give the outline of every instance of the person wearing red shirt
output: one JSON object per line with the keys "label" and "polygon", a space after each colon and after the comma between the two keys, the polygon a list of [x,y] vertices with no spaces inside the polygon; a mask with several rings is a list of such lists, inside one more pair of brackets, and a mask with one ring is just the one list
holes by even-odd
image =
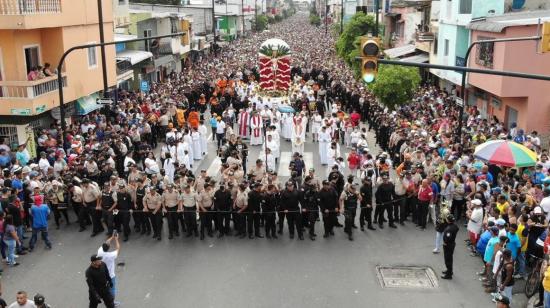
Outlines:
{"label": "person wearing red shirt", "polygon": [[429,204],[433,196],[433,192],[429,184],[427,179],[423,179],[420,187],[418,193],[418,203],[417,207],[418,219],[417,225],[423,230],[425,230],[426,226],[428,210]]}
{"label": "person wearing red shirt", "polygon": [[357,176],[357,171],[360,165],[361,159],[360,155],[356,152],[356,149],[351,149],[351,151],[348,156],[348,163],[351,175]]}
{"label": "person wearing red shirt", "polygon": [[358,110],[354,110],[351,114],[350,116],[352,123],[353,127],[355,127],[359,125],[359,122],[361,118],[361,115],[356,111]]}

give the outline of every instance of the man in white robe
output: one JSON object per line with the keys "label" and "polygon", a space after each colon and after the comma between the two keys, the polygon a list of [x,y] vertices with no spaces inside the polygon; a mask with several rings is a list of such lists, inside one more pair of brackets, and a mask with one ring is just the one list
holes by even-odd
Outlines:
{"label": "man in white robe", "polygon": [[256,111],[252,116],[250,120],[251,135],[250,138],[250,145],[262,145],[263,143],[263,135],[262,131],[263,127],[263,122],[261,117]]}
{"label": "man in white robe", "polygon": [[192,146],[193,142],[191,135],[191,132],[189,132],[183,136],[184,143],[187,145],[188,153],[191,164],[193,164],[194,158],[194,154]]}
{"label": "man in white robe", "polygon": [[238,133],[241,138],[245,139],[249,137],[249,129],[250,115],[248,111],[244,109],[243,109],[239,112],[237,121],[238,125]]}
{"label": "man in white robe", "polygon": [[206,156],[208,153],[207,139],[208,135],[208,130],[204,124],[204,123],[202,120],[201,123],[198,129],[198,131],[200,134],[201,147],[201,151],[202,155]]}
{"label": "man in white robe", "polygon": [[316,111],[315,110],[311,120],[311,127],[313,142],[316,142],[318,139],[318,135],[320,131],[323,121],[323,120],[320,114]]}
{"label": "man in white robe", "polygon": [[193,129],[192,133],[191,134],[192,141],[193,157],[194,160],[198,160],[202,159],[201,146],[200,134],[197,129]]}
{"label": "man in white robe", "polygon": [[323,166],[328,164],[328,151],[331,140],[330,134],[327,131],[326,127],[324,125],[318,135],[319,149],[320,162]]}
{"label": "man in white robe", "polygon": [[287,141],[291,139],[292,138],[292,134],[293,116],[290,114],[285,114],[283,118],[282,129],[282,135]]}
{"label": "man in white robe", "polygon": [[274,141],[273,136],[272,134],[268,134],[267,137],[267,145],[266,143],[267,148],[271,150],[271,153],[273,157],[275,162],[278,162],[278,158],[280,157],[280,150],[279,146],[275,140]]}

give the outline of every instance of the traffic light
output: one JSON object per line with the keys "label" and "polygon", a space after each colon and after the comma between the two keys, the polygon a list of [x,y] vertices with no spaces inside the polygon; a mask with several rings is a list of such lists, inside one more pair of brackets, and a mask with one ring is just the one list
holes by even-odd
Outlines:
{"label": "traffic light", "polygon": [[540,43],[540,52],[543,53],[550,52],[550,22],[544,22],[542,26],[541,40]]}
{"label": "traffic light", "polygon": [[364,82],[368,83],[373,82],[377,74],[378,66],[378,59],[380,48],[380,43],[379,38],[366,37],[362,37],[361,40],[360,50],[362,62],[361,65],[361,76]]}

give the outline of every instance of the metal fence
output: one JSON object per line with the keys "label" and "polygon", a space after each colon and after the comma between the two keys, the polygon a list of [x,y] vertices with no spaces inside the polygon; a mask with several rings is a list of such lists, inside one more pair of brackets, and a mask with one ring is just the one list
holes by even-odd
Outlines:
{"label": "metal fence", "polygon": [[61,0],[0,0],[0,15],[29,15],[33,14],[56,13],[61,13]]}

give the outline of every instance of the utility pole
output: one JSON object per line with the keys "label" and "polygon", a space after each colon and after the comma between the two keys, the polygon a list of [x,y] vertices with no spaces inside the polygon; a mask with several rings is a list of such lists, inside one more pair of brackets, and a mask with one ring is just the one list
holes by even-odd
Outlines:
{"label": "utility pole", "polygon": [[[212,5],[212,30],[214,37],[214,45],[217,45],[216,44],[217,38],[216,31],[216,27],[215,10],[215,0],[213,0],[211,1]],[[213,47],[216,48],[215,46]]]}
{"label": "utility pole", "polygon": [[[107,68],[106,65],[105,45],[100,46],[102,66],[103,84],[103,97],[106,98],[108,94]],[[103,22],[103,19],[102,0],[97,0],[98,12],[99,32],[100,38],[100,42],[102,45],[105,41],[104,34]]]}
{"label": "utility pole", "polygon": [[258,29],[258,15],[257,8],[258,8],[257,4],[257,0],[254,1],[255,5],[255,30],[257,33]]}
{"label": "utility pole", "polygon": [[376,37],[378,37],[379,33],[379,0],[375,0],[375,32],[373,36]]}
{"label": "utility pole", "polygon": [[242,24],[242,32],[241,34],[244,38],[245,28],[244,5],[244,0],[241,0],[241,8]]}
{"label": "utility pole", "polygon": [[344,0],[342,0],[341,3],[341,10],[340,27],[340,34],[344,33],[343,32],[343,27],[344,11]]}

